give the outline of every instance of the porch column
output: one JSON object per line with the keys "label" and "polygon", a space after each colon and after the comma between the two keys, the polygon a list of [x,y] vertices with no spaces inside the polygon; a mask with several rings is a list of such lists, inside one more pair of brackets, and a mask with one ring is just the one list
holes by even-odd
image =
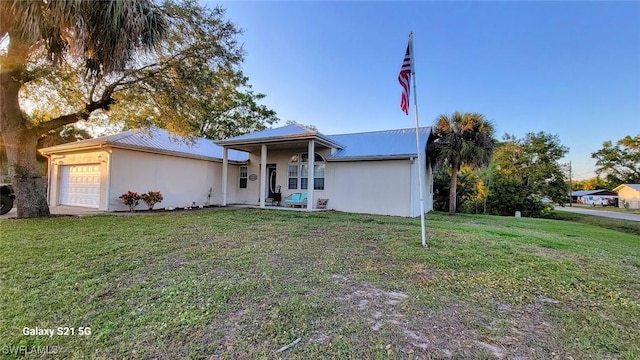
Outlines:
{"label": "porch column", "polygon": [[308,164],[309,166],[308,173],[307,210],[312,212],[314,201],[313,203],[314,187],[314,172],[315,150],[315,144],[313,139],[310,139],[308,145]]}
{"label": "porch column", "polygon": [[262,144],[261,149],[261,153],[260,176],[260,208],[265,208],[266,204],[265,198],[266,196],[266,186],[267,176],[266,172],[267,164],[267,148],[266,144]]}
{"label": "porch column", "polygon": [[222,206],[226,206],[227,204],[227,197],[228,175],[228,149],[227,147],[223,147],[223,155],[222,178]]}

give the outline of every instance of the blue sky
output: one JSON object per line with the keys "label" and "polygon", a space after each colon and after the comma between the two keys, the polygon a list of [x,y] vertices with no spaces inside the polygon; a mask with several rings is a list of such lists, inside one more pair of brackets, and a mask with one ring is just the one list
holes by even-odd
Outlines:
{"label": "blue sky", "polygon": [[210,6],[221,5],[227,9],[227,17],[246,31],[239,39],[247,53],[243,68],[255,90],[268,96],[263,102],[277,112],[282,124],[287,120],[316,125],[322,133],[331,134],[414,127],[413,106],[408,117],[399,108],[401,90],[397,78],[410,31],[414,32],[414,51],[420,126],[431,126],[439,114],[450,114],[455,111],[482,113],[494,123],[499,137],[506,133],[521,137],[528,132],[545,132],[559,135],[562,144],[571,149],[564,161],[572,161],[574,178],[593,177],[594,162],[589,155],[602,147],[602,142],[640,133],[640,2],[288,2],[235,1],[231,2],[205,2]]}

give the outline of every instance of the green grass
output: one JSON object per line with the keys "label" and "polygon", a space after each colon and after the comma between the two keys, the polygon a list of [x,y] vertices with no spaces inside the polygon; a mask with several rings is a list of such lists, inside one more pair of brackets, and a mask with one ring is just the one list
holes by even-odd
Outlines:
{"label": "green grass", "polygon": [[[640,359],[640,238],[635,235],[588,224],[554,220],[462,215],[428,214],[429,247],[421,248],[419,219],[323,212],[312,213],[253,209],[231,209],[134,216],[107,215],[0,221],[0,350],[6,355],[10,346],[55,347],[64,358],[133,359],[162,358],[226,359],[265,358],[471,358],[522,357],[532,359],[564,358],[589,359],[613,358]],[[90,336],[24,336],[23,327],[57,328],[90,326]],[[300,342],[277,354],[277,350],[300,337]]]}
{"label": "green grass", "polygon": [[561,220],[574,222],[596,226],[640,236],[640,222],[636,221],[631,221],[619,219],[609,218],[599,216],[566,212],[564,211],[554,211],[547,217],[551,219]]}

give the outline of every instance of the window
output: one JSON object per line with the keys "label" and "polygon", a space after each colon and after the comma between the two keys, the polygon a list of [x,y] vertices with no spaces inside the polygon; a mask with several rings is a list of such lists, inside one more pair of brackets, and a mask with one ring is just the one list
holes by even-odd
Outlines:
{"label": "window", "polygon": [[239,187],[242,188],[247,188],[248,172],[248,167],[246,166],[240,166],[239,169]]}
{"label": "window", "polygon": [[308,164],[304,163],[300,165],[301,171],[301,176],[300,181],[301,189],[308,189]]}
{"label": "window", "polygon": [[317,190],[324,190],[325,163],[324,165],[324,163],[320,164],[314,164],[314,189]]}
{"label": "window", "polygon": [[289,164],[288,169],[288,189],[297,189],[298,187],[298,165]]}
{"label": "window", "polygon": [[[288,189],[295,190],[299,189],[304,190],[308,189],[309,185],[309,174],[308,153],[299,153],[301,154],[296,154],[290,158],[288,169]],[[324,190],[325,164],[324,158],[320,155],[316,153],[314,159],[313,182],[313,190]]]}

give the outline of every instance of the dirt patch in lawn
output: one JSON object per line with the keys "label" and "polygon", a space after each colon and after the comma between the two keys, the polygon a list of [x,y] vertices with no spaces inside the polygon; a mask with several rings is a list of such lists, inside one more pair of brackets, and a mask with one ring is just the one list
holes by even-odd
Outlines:
{"label": "dirt patch in lawn", "polygon": [[533,253],[538,256],[554,260],[560,260],[578,264],[584,263],[589,260],[577,258],[577,255],[573,254],[567,252],[549,248],[540,247],[535,249]]}
{"label": "dirt patch in lawn", "polygon": [[[433,307],[418,306],[406,293],[381,289],[368,283],[358,282],[341,275],[332,275],[333,281],[340,286],[341,292],[336,299],[347,308],[346,312],[362,318],[369,326],[371,331],[392,334],[392,338],[396,341],[389,349],[394,348],[402,353],[431,358],[482,358],[513,359],[572,358],[564,352],[563,347],[555,337],[556,327],[546,314],[546,307],[558,304],[556,300],[540,296],[536,297],[533,303],[519,307],[503,304],[479,304],[457,301],[441,297]],[[316,341],[321,343],[324,337],[320,336]]]}

